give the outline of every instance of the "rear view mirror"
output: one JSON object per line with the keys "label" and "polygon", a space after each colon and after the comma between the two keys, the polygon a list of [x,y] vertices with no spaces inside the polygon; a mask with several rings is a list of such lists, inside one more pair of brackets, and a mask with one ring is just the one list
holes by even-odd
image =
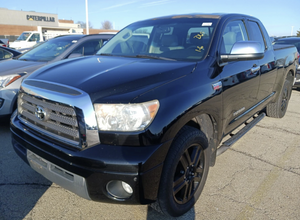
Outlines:
{"label": "rear view mirror", "polygon": [[231,50],[230,54],[221,54],[220,57],[222,62],[239,61],[247,60],[251,60],[262,59],[264,56],[264,48],[261,44],[261,43],[254,41],[241,41],[234,43],[234,44]]}

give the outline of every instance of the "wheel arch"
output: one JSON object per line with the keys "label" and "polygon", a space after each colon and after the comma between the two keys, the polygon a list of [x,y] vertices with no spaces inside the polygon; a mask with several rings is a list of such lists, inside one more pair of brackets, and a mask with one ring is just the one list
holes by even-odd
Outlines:
{"label": "wheel arch", "polygon": [[276,93],[274,97],[272,102],[275,102],[278,98],[280,94],[280,92],[282,89],[283,88],[285,79],[289,78],[288,77],[292,78],[290,80],[293,84],[296,73],[292,67],[290,67],[286,69],[285,73],[280,76],[280,80],[277,76],[277,83],[276,90],[275,88]]}
{"label": "wheel arch", "polygon": [[202,113],[202,114],[196,116],[192,118],[182,125],[178,130],[173,140],[174,141],[177,135],[179,135],[184,128],[184,127],[188,126],[193,127],[200,130],[205,134],[206,138],[207,138],[211,153],[210,163],[210,167],[215,165],[216,157],[216,150],[219,143],[218,134],[218,124],[216,118],[211,115],[206,113]]}

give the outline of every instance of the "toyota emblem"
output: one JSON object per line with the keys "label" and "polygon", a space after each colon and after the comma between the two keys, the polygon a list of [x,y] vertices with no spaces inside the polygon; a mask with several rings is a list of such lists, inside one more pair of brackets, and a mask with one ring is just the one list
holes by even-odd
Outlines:
{"label": "toyota emblem", "polygon": [[36,117],[40,120],[43,121],[47,120],[46,119],[47,113],[44,109],[43,107],[39,106],[37,106],[35,112]]}

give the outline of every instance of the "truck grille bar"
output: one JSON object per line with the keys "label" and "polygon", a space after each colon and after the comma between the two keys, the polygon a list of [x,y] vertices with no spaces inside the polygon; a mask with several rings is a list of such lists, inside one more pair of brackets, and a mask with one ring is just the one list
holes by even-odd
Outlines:
{"label": "truck grille bar", "polygon": [[66,142],[73,146],[80,147],[80,141],[79,128],[78,124],[75,110],[73,107],[41,98],[40,98],[21,92],[20,91],[18,99],[18,108],[19,118],[24,124],[41,133],[53,139],[60,141]]}

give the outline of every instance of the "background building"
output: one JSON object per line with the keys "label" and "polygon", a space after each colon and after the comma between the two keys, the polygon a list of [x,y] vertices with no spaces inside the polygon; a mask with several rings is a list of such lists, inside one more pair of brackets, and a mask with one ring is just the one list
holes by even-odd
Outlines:
{"label": "background building", "polygon": [[[45,30],[54,31],[60,30],[63,31],[67,31],[71,29],[76,29],[81,28],[79,24],[74,24],[74,20],[62,20],[58,19],[58,15],[56,14],[35,12],[36,11],[27,11],[11,10],[4,8],[0,8],[0,39],[3,38],[9,39],[10,43],[17,39],[19,35],[20,35],[25,31],[37,31],[41,29]],[[89,32],[91,34],[97,34],[97,33],[110,31],[117,32],[114,30],[94,29],[90,29]],[[83,28],[82,33],[84,34],[87,32]]]}

